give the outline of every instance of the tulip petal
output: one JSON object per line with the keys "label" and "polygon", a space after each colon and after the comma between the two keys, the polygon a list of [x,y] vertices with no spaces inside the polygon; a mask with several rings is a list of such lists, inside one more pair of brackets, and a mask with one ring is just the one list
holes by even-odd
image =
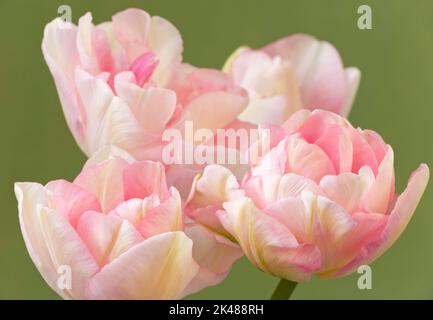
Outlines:
{"label": "tulip petal", "polygon": [[115,86],[118,96],[126,102],[143,130],[144,133],[153,134],[161,134],[172,117],[176,107],[176,95],[173,91],[163,88],[150,87],[148,88],[141,88],[134,83],[135,79],[130,73],[120,73],[115,78]]}
{"label": "tulip petal", "polygon": [[63,214],[72,226],[75,227],[82,213],[86,211],[101,211],[98,199],[93,194],[82,188],[74,184],[64,180],[50,181],[46,186],[50,200],[50,207]]}
{"label": "tulip petal", "polygon": [[167,20],[158,16],[154,16],[151,20],[150,32],[148,41],[150,46],[159,59],[159,64],[153,75],[153,79],[160,84],[166,84],[171,71],[170,66],[181,63],[183,47],[183,42],[179,31]]}
{"label": "tulip petal", "polygon": [[410,220],[426,188],[429,178],[429,168],[423,163],[419,168],[412,173],[405,191],[399,196],[389,216],[388,222],[381,236],[381,239],[369,245],[368,248],[369,253],[365,263],[371,262],[381,255],[394,244],[406,227]]}
{"label": "tulip petal", "polygon": [[44,57],[53,76],[67,124],[77,142],[85,152],[84,144],[83,112],[74,88],[74,75],[75,69],[79,62],[78,53],[76,47],[76,43],[77,27],[71,23],[65,22],[61,18],[56,18],[45,27],[44,31],[44,35],[42,43],[42,49]]}
{"label": "tulip petal", "polygon": [[309,144],[303,140],[293,137],[292,137],[287,140],[287,153],[288,157],[287,168],[287,172],[294,173],[305,177],[319,183],[322,177],[326,175],[331,175],[336,173],[333,164],[326,153],[319,147],[313,144]]}
{"label": "tulip petal", "polygon": [[86,297],[90,299],[173,299],[180,298],[185,289],[198,272],[199,267],[192,257],[192,241],[182,232],[170,232],[149,238],[138,245],[132,248],[104,267],[99,273],[94,276],[89,284]]}
{"label": "tulip petal", "polygon": [[325,176],[320,182],[320,186],[328,198],[341,206],[348,212],[354,212],[362,209],[361,207],[365,196],[374,182],[374,175],[369,167],[366,166],[361,169],[359,175],[351,173],[343,173],[337,176]]}
{"label": "tulip petal", "polygon": [[109,263],[126,251],[141,242],[143,239],[140,234],[128,221],[119,219],[116,215],[108,215],[92,211],[88,211],[81,216],[77,227],[77,231],[82,239],[86,244],[100,267],[102,267],[106,264]]}
{"label": "tulip petal", "polygon": [[79,68],[76,71],[76,81],[77,89],[81,99],[86,117],[86,154],[91,155],[103,146],[114,145],[120,147],[133,155],[138,154],[145,143],[142,130],[130,110],[127,104],[114,95],[107,83],[100,79],[94,77]]}
{"label": "tulip petal", "polygon": [[[39,212],[40,226],[43,237],[49,252],[51,262],[56,272],[51,276],[55,277],[55,283],[49,282],[52,288],[64,298],[73,299],[84,299],[84,295],[85,289],[90,279],[97,271],[98,267],[89,250],[69,223],[62,215],[51,209],[44,207]],[[69,267],[71,271],[71,288],[59,289],[58,279],[60,278],[59,269],[64,266]]]}
{"label": "tulip petal", "polygon": [[347,89],[345,100],[345,102],[341,111],[340,110],[340,115],[346,118],[349,116],[355,97],[358,90],[359,85],[361,77],[361,73],[360,70],[354,67],[350,67],[345,69]]}
{"label": "tulip petal", "polygon": [[304,281],[309,279],[310,273],[318,269],[320,265],[320,253],[314,246],[308,245],[299,245],[296,239],[290,231],[290,230],[276,220],[259,211],[247,197],[242,199],[225,203],[224,207],[227,211],[219,211],[219,217],[221,222],[227,231],[232,234],[242,248],[245,254],[254,265],[263,271],[268,272],[278,277],[296,281]]}
{"label": "tulip petal", "polygon": [[94,26],[92,22],[92,16],[89,12],[82,16],[79,20],[76,43],[82,68],[94,75],[97,75],[102,72],[114,72],[115,65],[113,59],[108,39],[104,31]]}
{"label": "tulip petal", "polygon": [[95,195],[99,201],[101,208],[103,212],[108,212],[121,202],[124,200],[123,179],[123,170],[128,164],[126,161],[120,158],[116,158],[114,159],[105,161],[99,164],[92,166],[90,166],[85,169],[78,175],[74,181],[74,183]]}
{"label": "tulip petal", "polygon": [[123,171],[123,181],[124,199],[127,200],[133,198],[138,198],[142,199],[147,197],[154,193],[158,195],[161,201],[165,200],[169,196],[169,192],[165,176],[165,171],[163,166],[160,162],[142,161],[127,166]]}
{"label": "tulip petal", "polygon": [[278,56],[291,62],[299,84],[304,108],[313,109],[322,108],[337,113],[341,112],[345,106],[347,85],[345,71],[340,57],[337,50],[330,44],[326,42],[320,41],[308,35],[297,34],[292,36],[286,37],[271,44],[262,49],[272,56]]}
{"label": "tulip petal", "polygon": [[151,209],[144,215],[137,228],[140,231],[144,238],[148,238],[152,236],[166,232],[183,231],[183,215],[181,199],[177,190],[171,187],[171,196],[159,205]]}
{"label": "tulip petal", "polygon": [[388,208],[394,194],[394,157],[393,150],[389,146],[388,151],[380,165],[378,171],[376,178],[371,186],[369,191],[364,201],[364,207],[367,212],[388,213]]}
{"label": "tulip petal", "polygon": [[112,18],[113,24],[113,30],[117,38],[127,54],[130,62],[134,61],[140,55],[150,50],[148,40],[151,18],[147,12],[137,9],[128,9],[114,15]]}
{"label": "tulip petal", "polygon": [[242,251],[238,245],[208,230],[205,227],[195,224],[187,226],[186,233],[189,238],[191,238],[193,242],[193,257],[200,267],[200,269],[196,276],[186,290],[185,294],[196,292],[205,287],[218,284],[226,277],[233,263],[243,255]]}

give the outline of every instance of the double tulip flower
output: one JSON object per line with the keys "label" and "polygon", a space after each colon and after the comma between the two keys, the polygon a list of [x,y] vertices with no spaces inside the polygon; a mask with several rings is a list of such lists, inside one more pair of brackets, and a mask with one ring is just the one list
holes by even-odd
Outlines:
{"label": "double tulip flower", "polygon": [[[404,192],[399,195],[394,191],[394,157],[392,149],[375,131],[356,129],[343,117],[348,115],[358,87],[360,72],[355,68],[345,68],[336,49],[330,44],[306,35],[290,36],[257,50],[241,47],[227,61],[222,71],[199,68],[182,62],[182,40],[178,31],[170,22],[137,9],[130,9],[114,15],[112,21],[94,26],[90,14],[83,15],[77,26],[57,19],[46,26],[42,47],[45,59],[54,78],[67,123],[76,141],[89,159],[75,181],[55,180],[44,186],[36,183],[16,183],[15,190],[19,205],[19,220],[26,245],[33,261],[47,283],[61,296],[68,299],[177,299],[222,281],[233,263],[244,254],[254,266],[277,277],[293,281],[306,281],[314,274],[325,279],[351,274],[359,265],[372,262],[394,243],[407,225],[425,189],[429,176],[428,166],[422,164],[412,175]],[[166,165],[161,154],[167,142],[161,138],[166,129],[183,129],[188,121],[193,121],[195,129],[252,128],[269,132],[252,141],[245,152],[266,150],[250,162],[246,170],[215,164],[206,166]],[[59,270],[63,265],[71,268],[71,287],[58,287]]]}

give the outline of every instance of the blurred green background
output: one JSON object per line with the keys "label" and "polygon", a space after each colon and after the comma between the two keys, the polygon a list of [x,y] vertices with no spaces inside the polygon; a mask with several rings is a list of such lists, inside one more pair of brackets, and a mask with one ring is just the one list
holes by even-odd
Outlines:
{"label": "blurred green background", "polygon": [[[199,66],[220,67],[231,52],[241,44],[257,47],[292,33],[308,33],[331,42],[338,48],[346,65],[355,65],[363,72],[361,84],[350,119],[354,125],[377,130],[394,147],[398,191],[402,191],[410,173],[420,162],[433,163],[433,0],[421,0],[341,1],[283,0],[162,0],[120,1],[110,0],[76,1],[0,0],[0,113],[1,123],[0,190],[2,209],[0,224],[0,299],[49,299],[58,298],[44,282],[27,254],[18,224],[16,202],[12,187],[15,181],[37,181],[43,183],[56,178],[72,179],[79,171],[85,159],[67,129],[53,82],[40,50],[44,25],[57,16],[57,8],[63,4],[71,5],[74,22],[87,11],[92,11],[96,23],[108,20],[117,11],[130,7],[141,7],[154,15],[160,15],[172,21],[182,33],[185,47],[184,60]],[[373,290],[361,290],[357,288],[358,273],[336,280],[315,280],[298,286],[293,298],[393,299],[433,299],[433,190],[430,184],[406,232],[386,254],[373,264]],[[207,289],[190,297],[201,299],[260,299],[269,297],[278,280],[252,268],[246,260],[241,260],[234,267],[228,278],[218,286]],[[357,8],[362,4],[370,4],[373,14],[373,30],[359,30],[357,26]]]}

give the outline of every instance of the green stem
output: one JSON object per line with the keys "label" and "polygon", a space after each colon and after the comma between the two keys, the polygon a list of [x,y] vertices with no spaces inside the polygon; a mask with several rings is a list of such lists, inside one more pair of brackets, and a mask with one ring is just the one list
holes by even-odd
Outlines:
{"label": "green stem", "polygon": [[271,300],[288,300],[295,289],[297,285],[297,282],[295,282],[283,279],[280,279],[279,283],[278,284],[271,297]]}

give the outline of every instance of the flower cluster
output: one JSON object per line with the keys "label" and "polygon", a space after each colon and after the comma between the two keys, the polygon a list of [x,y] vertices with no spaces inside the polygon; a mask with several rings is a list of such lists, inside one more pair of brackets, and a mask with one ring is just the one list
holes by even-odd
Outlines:
{"label": "flower cluster", "polygon": [[[56,19],[46,26],[42,46],[44,57],[53,76],[67,123],[75,140],[89,159],[73,182],[56,180],[43,185],[36,183],[16,183],[20,225],[27,248],[34,263],[51,288],[65,299],[176,299],[223,281],[235,261],[244,255],[259,269],[280,278],[298,282],[308,280],[314,274],[323,278],[339,277],[353,272],[360,265],[372,262],[394,243],[407,225],[426,187],[429,176],[428,167],[423,164],[413,173],[404,192],[398,195],[394,189],[394,151],[376,132],[353,127],[345,118],[349,114],[360,80],[360,71],[353,67],[345,68],[337,50],[330,44],[302,34],[290,36],[259,49],[241,47],[229,57],[222,70],[195,67],[182,61],[183,42],[179,32],[169,21],[137,9],[128,9],[113,16],[112,21],[94,26],[90,12],[79,19],[78,26]],[[203,154],[214,163],[188,161],[167,163],[166,156],[174,147]],[[59,286],[59,269],[66,266],[71,270],[70,286]],[[218,154],[230,152],[248,161],[220,163]],[[235,142],[240,132],[258,132],[246,143]],[[165,138],[167,133],[179,132],[180,141],[173,145]],[[235,140],[216,134],[223,129],[234,134]]]}

